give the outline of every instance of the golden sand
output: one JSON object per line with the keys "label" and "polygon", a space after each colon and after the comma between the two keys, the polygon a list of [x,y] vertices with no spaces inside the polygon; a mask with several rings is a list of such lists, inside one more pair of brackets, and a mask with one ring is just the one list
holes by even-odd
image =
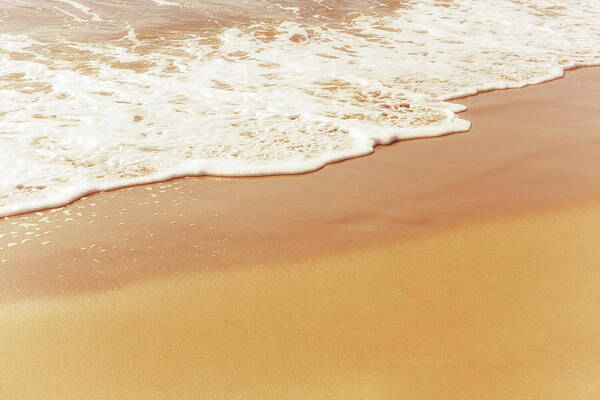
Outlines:
{"label": "golden sand", "polygon": [[342,256],[242,270],[219,270],[138,284],[113,292],[48,300],[33,300],[0,307],[0,351],[1,359],[0,392],[3,399],[137,399],[160,398],[187,399],[326,399],[596,399],[600,397],[600,245],[600,205],[591,205],[475,225],[392,246],[376,247]]}

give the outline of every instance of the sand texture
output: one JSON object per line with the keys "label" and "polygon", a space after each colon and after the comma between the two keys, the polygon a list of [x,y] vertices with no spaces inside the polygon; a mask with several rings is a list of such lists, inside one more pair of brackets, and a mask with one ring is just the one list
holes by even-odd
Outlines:
{"label": "sand texture", "polygon": [[564,79],[526,89],[497,92],[460,100],[471,108],[463,115],[474,123],[471,132],[428,140],[414,140],[378,149],[374,155],[333,165],[308,175],[243,179],[193,178],[94,195],[58,210],[0,220],[0,352],[0,397],[4,399],[199,399],[310,399],[600,399],[600,108],[600,69],[570,71]]}
{"label": "sand texture", "polygon": [[346,255],[263,268],[221,270],[133,285],[115,292],[0,306],[0,391],[3,399],[137,399],[158,398],[181,399],[478,399],[597,399],[600,395],[600,245],[600,206],[594,205],[459,229],[399,245],[378,247]]}

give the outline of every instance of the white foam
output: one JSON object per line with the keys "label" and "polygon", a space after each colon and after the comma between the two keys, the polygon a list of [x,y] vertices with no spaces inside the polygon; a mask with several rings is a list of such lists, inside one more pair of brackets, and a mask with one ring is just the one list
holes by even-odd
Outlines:
{"label": "white foam", "polygon": [[152,0],[152,2],[160,6],[180,6],[180,4],[179,3],[163,0]]}
{"label": "white foam", "polygon": [[97,22],[102,21],[102,18],[96,13],[92,12],[90,8],[80,3],[73,0],[54,0],[56,1],[67,4],[77,9],[83,13],[90,16],[92,20]]}
{"label": "white foam", "polygon": [[312,26],[289,22],[227,29],[207,45],[207,38],[183,33],[169,39],[139,39],[132,28],[119,42],[92,43],[59,42],[60,52],[48,53],[48,47],[22,35],[0,34],[0,216],[61,205],[95,191],[192,175],[239,176],[307,172],[321,167],[327,163],[372,152],[374,146],[408,138],[426,137],[467,130],[471,124],[454,114],[465,109],[446,100],[496,88],[519,87],[560,77],[565,69],[578,65],[591,65],[600,61],[600,4],[573,0],[566,9],[558,1],[538,0],[522,4],[507,0],[488,2],[464,0],[444,4],[431,0],[419,2],[388,17],[363,16],[334,26]]}

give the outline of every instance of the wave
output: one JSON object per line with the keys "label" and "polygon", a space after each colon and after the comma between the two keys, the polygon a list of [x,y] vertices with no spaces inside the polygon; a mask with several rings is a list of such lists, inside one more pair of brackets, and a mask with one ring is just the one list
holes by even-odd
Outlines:
{"label": "wave", "polygon": [[[448,101],[482,91],[529,85],[561,77],[567,68],[600,62],[600,3],[588,1],[571,1],[567,7],[555,0],[482,2],[471,0],[449,1],[391,2],[372,7],[370,2],[354,2],[355,7],[335,11],[333,1],[254,2],[247,6],[251,13],[230,3],[200,3],[181,0],[116,2],[124,8],[115,17],[98,1],[63,0],[43,3],[37,16],[20,14],[16,8],[5,13],[0,41],[0,170],[0,216],[63,205],[92,192],[192,175],[242,176],[299,173],[315,170],[330,162],[367,154],[377,145],[410,138],[433,136],[468,130],[471,124],[455,115],[465,107]],[[20,28],[28,17],[47,21],[32,32],[23,32]],[[256,15],[261,3],[273,11],[260,18]],[[173,22],[182,14],[188,15],[179,28]],[[192,23],[189,10],[204,18]],[[61,9],[49,16],[49,3]],[[211,16],[217,28],[206,28]],[[140,10],[153,10],[139,18]]]}

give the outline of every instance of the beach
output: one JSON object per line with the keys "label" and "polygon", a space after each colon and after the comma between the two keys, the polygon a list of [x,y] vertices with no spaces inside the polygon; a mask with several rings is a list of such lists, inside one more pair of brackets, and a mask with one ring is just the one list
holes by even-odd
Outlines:
{"label": "beach", "polygon": [[0,219],[0,322],[0,395],[4,398],[241,398],[594,399],[600,396],[600,290],[600,136],[600,68],[570,70],[564,78],[539,85],[481,94],[456,101],[469,107],[460,117],[472,122],[471,131],[436,138],[409,140],[377,148],[374,154],[329,165],[313,173],[288,176],[233,178],[203,177],[179,179],[89,195],[62,208]]}

